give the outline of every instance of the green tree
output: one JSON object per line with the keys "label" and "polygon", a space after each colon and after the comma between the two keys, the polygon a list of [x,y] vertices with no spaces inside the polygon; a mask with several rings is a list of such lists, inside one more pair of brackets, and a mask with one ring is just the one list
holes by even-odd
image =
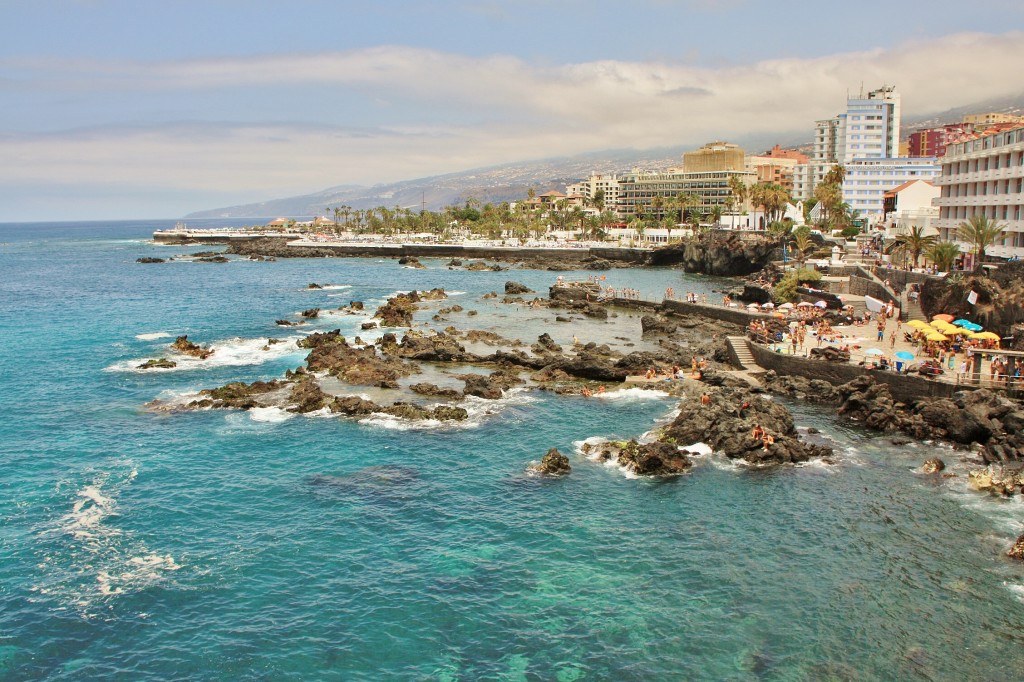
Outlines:
{"label": "green tree", "polygon": [[808,254],[816,247],[810,237],[809,230],[800,229],[794,235],[794,240],[790,243],[793,251],[795,260],[797,260],[799,266],[802,268],[806,260]]}
{"label": "green tree", "polygon": [[960,247],[957,243],[950,241],[940,241],[932,244],[928,249],[926,253],[927,258],[935,264],[939,271],[948,272],[952,269],[955,262],[960,255],[961,251]]}
{"label": "green tree", "polygon": [[812,269],[798,269],[787,271],[780,281],[773,286],[772,294],[773,300],[777,303],[793,302],[797,300],[798,295],[796,290],[798,286],[805,284],[816,284],[820,282],[822,278],[821,274],[817,271]]}
{"label": "green tree", "polygon": [[[736,211],[741,211],[745,210],[746,202],[749,195],[749,187],[739,175],[731,175],[728,179],[728,183],[731,195],[735,202],[734,206]],[[731,226],[735,229],[735,218]]]}
{"label": "green tree", "polygon": [[925,227],[916,225],[911,227],[906,234],[898,235],[895,240],[892,248],[892,252],[911,256],[913,268],[917,268],[920,256],[938,241],[937,235],[924,235]]}
{"label": "green tree", "polygon": [[995,243],[1003,234],[1006,227],[1006,223],[999,223],[983,215],[974,215],[968,221],[958,224],[957,238],[969,244],[971,251],[976,257],[975,270],[980,270],[985,258],[987,249]]}

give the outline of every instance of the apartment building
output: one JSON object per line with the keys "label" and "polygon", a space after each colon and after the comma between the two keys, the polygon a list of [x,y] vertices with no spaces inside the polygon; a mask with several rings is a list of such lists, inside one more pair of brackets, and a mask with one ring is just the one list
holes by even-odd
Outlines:
{"label": "apartment building", "polygon": [[938,175],[939,169],[934,158],[908,158],[890,158],[856,159],[845,165],[846,173],[842,188],[843,200],[872,222],[878,222],[884,219],[885,211],[885,193],[912,180],[931,180]]}
{"label": "apartment building", "polygon": [[940,196],[933,201],[940,213],[934,224],[943,240],[956,240],[958,226],[977,214],[1005,224],[1004,236],[987,252],[992,255],[1004,257],[1024,257],[1024,126],[966,140],[950,145],[941,161],[941,173],[933,180],[940,189]]}

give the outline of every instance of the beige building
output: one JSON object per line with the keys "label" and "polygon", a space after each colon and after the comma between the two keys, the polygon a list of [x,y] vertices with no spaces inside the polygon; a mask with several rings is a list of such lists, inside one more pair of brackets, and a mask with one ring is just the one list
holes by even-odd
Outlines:
{"label": "beige building", "polygon": [[962,121],[965,124],[986,125],[1002,123],[1024,123],[1024,116],[993,112],[988,113],[965,115]]}
{"label": "beige building", "polygon": [[683,153],[683,173],[703,173],[729,171],[745,171],[745,151],[737,145],[725,142],[717,141],[707,144],[696,151]]}

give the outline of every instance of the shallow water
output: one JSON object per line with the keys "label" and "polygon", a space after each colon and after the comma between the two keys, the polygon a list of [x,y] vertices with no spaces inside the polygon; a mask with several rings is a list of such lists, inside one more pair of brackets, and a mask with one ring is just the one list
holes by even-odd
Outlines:
{"label": "shallow water", "polygon": [[[561,344],[579,338],[613,342],[639,318],[558,325],[550,313],[517,310],[480,297],[514,278],[544,294],[555,274],[541,271],[465,272],[429,260],[425,271],[364,259],[138,265],[135,258],[207,250],[145,243],[156,223],[0,225],[0,345],[3,491],[0,501],[0,677],[7,679],[183,678],[198,679],[756,679],[1010,679],[1022,663],[1024,571],[1000,555],[1024,526],[1021,502],[990,499],[967,490],[962,465],[953,479],[935,480],[914,471],[930,455],[956,463],[957,453],[930,444],[899,445],[841,423],[829,411],[791,404],[798,425],[818,427],[837,449],[839,463],[759,472],[704,455],[689,475],[673,480],[637,480],[576,454],[574,444],[589,437],[638,437],[671,412],[672,401],[634,392],[593,400],[518,390],[499,403],[476,402],[468,426],[411,429],[396,420],[350,421],[269,410],[167,414],[145,411],[142,404],[237,380],[271,379],[302,363],[303,353],[283,343],[263,352],[265,341],[339,327],[346,336],[359,335],[360,316],[331,315],[300,328],[281,329],[273,320],[362,299],[371,311],[395,291],[439,287],[462,294],[449,299],[480,314],[432,322],[433,306],[417,318],[422,325],[488,328],[531,341],[546,330]],[[610,281],[658,296],[667,288],[712,292],[721,282],[665,270],[606,272]],[[181,334],[219,349],[209,362],[184,362],[171,371],[134,370]],[[523,468],[553,446],[570,455],[574,473],[558,481],[526,476]],[[309,291],[309,281],[348,287]]]}

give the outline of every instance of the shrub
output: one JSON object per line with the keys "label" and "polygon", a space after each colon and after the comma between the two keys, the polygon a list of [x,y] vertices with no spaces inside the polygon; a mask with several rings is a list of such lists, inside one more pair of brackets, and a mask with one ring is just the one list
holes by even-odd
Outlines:
{"label": "shrub", "polygon": [[776,303],[795,302],[798,298],[796,290],[798,286],[809,284],[815,285],[821,281],[822,277],[821,273],[812,269],[789,270],[778,283],[773,287],[773,298]]}

